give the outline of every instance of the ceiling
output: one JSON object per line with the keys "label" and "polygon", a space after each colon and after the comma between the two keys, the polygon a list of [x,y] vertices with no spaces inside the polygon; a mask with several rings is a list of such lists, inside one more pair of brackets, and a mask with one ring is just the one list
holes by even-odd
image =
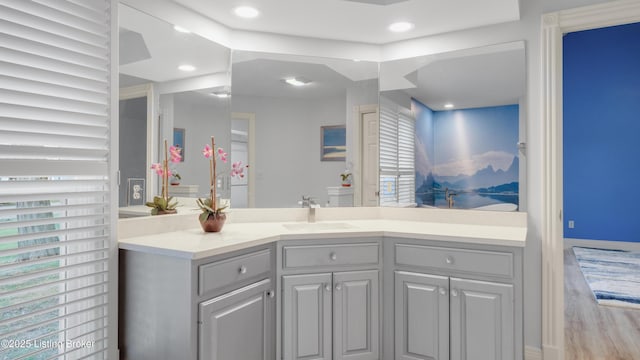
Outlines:
{"label": "ceiling", "polygon": [[[408,0],[404,1],[392,0],[280,0],[261,1],[257,0],[172,0],[174,2],[199,13],[233,30],[245,30],[325,39],[351,41],[374,44],[384,44],[414,38],[500,23],[520,20],[519,0]],[[253,19],[243,19],[234,15],[232,10],[239,5],[250,5],[260,10],[260,15]],[[390,24],[399,21],[406,21],[416,24],[413,29],[404,33],[392,33],[387,28]]]}

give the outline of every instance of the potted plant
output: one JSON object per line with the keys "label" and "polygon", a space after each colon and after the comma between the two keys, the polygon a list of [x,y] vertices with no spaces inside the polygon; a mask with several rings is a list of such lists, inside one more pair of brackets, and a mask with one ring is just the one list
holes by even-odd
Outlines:
{"label": "potted plant", "polygon": [[[224,211],[228,206],[221,206],[218,203],[216,190],[217,178],[217,160],[221,160],[226,164],[228,155],[222,148],[217,148],[214,154],[214,149],[216,149],[215,138],[211,136],[211,145],[206,144],[202,152],[205,158],[209,159],[210,171],[210,196],[206,199],[197,199],[197,203],[202,211],[199,217],[200,224],[205,232],[220,232],[226,219],[226,215]],[[244,168],[248,166],[243,166],[241,160],[232,164],[231,177],[244,177]]]}
{"label": "potted plant", "polygon": [[[177,212],[176,208],[178,204],[173,198],[168,195],[168,188],[169,182],[168,180],[171,175],[171,171],[168,164],[170,162],[175,163],[180,162],[181,158],[180,151],[176,147],[172,146],[168,149],[167,140],[164,140],[164,159],[162,163],[163,164],[157,163],[152,164],[151,168],[162,179],[161,190],[161,196],[154,196],[153,202],[146,202],[146,206],[151,207],[151,215],[173,214]],[[168,161],[168,153],[171,155]]]}
{"label": "potted plant", "polygon": [[352,183],[352,174],[350,171],[346,170],[344,172],[340,174],[342,185],[344,187],[350,187]]}

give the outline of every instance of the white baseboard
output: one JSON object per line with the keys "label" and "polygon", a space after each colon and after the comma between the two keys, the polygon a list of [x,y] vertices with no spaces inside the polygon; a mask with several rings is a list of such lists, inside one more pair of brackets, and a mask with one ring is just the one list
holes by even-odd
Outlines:
{"label": "white baseboard", "polygon": [[525,346],[524,357],[525,360],[542,360],[542,350],[539,348],[529,346]]}
{"label": "white baseboard", "polygon": [[564,248],[569,248],[573,246],[577,246],[599,248],[606,249],[625,250],[636,251],[640,250],[640,242],[629,242],[617,241],[595,240],[574,239],[570,238],[564,238]]}

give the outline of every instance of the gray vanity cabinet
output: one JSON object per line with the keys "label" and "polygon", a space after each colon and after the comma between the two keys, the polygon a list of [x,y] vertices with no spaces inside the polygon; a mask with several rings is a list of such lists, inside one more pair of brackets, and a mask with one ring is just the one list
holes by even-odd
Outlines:
{"label": "gray vanity cabinet", "polygon": [[396,283],[395,303],[396,360],[449,360],[509,360],[514,358],[514,334],[513,285],[487,282],[416,273],[398,271],[394,274]]}
{"label": "gray vanity cabinet", "polygon": [[276,303],[275,256],[274,245],[263,245],[217,256],[194,259],[148,253],[139,251],[120,250],[120,290],[119,294],[120,320],[119,348],[122,360],[173,360],[177,359],[194,360],[275,360]]}
{"label": "gray vanity cabinet", "polygon": [[270,280],[267,279],[200,303],[199,308],[199,360],[225,360],[232,359],[255,360],[265,360],[270,359],[271,349],[271,336],[274,326],[271,308],[274,294]]}
{"label": "gray vanity cabinet", "polygon": [[301,359],[330,360],[332,356],[332,345],[331,341],[332,333],[332,274],[327,273],[313,274],[284,276],[282,284],[283,288],[283,356],[284,360]]}
{"label": "gray vanity cabinet", "polygon": [[379,358],[379,345],[378,334],[379,310],[378,270],[294,275],[283,276],[283,359],[288,360],[308,359],[329,360],[374,360]]}
{"label": "gray vanity cabinet", "polygon": [[348,242],[335,241],[293,242],[282,246],[281,307],[281,355],[283,360],[380,360],[380,338],[379,334],[380,312],[379,270],[380,254],[378,242],[364,241],[358,242],[352,240]]}
{"label": "gray vanity cabinet", "polygon": [[450,278],[451,360],[511,360],[515,357],[514,340],[514,303],[513,285],[455,278]]}
{"label": "gray vanity cabinet", "polygon": [[408,272],[395,271],[395,360],[416,360],[420,359],[439,360],[449,360],[449,298],[448,294],[449,282],[448,277]]}
{"label": "gray vanity cabinet", "polygon": [[491,250],[472,248],[459,248],[419,245],[415,243],[395,243],[395,268],[393,276],[395,291],[393,296],[394,306],[388,310],[393,311],[395,360],[522,360],[521,299],[521,253],[510,248],[497,248]]}

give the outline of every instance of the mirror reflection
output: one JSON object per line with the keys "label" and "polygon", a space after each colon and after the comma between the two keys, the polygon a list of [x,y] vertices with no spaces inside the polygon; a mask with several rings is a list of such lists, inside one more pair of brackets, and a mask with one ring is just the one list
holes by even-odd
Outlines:
{"label": "mirror reflection", "polygon": [[520,153],[518,146],[519,142],[520,104],[525,90],[525,69],[524,44],[520,42],[385,62],[380,65],[381,114],[380,201],[383,206],[409,206],[510,211],[517,210],[519,205]]}
{"label": "mirror reflection", "polygon": [[[166,139],[171,145],[178,145],[182,148],[183,162],[171,165],[172,172],[179,174],[181,179],[173,178],[169,191],[170,195],[181,197],[194,197],[207,195],[209,174],[208,163],[202,156],[201,151],[212,135],[216,136],[218,145],[226,148],[230,147],[230,50],[213,42],[125,5],[119,3],[120,75],[120,197],[120,207],[141,205],[158,193],[159,179],[150,169],[152,163],[160,162],[159,145]],[[229,194],[221,193],[228,198]]]}
{"label": "mirror reflection", "polygon": [[[377,172],[378,64],[371,62],[238,51],[234,51],[232,65],[232,110],[233,114],[232,133],[232,161],[245,161],[249,166],[244,181],[231,182],[231,207],[298,207],[303,196],[312,198],[312,202],[322,206],[345,206],[376,205]],[[341,174],[345,174],[346,180],[342,180]]]}

